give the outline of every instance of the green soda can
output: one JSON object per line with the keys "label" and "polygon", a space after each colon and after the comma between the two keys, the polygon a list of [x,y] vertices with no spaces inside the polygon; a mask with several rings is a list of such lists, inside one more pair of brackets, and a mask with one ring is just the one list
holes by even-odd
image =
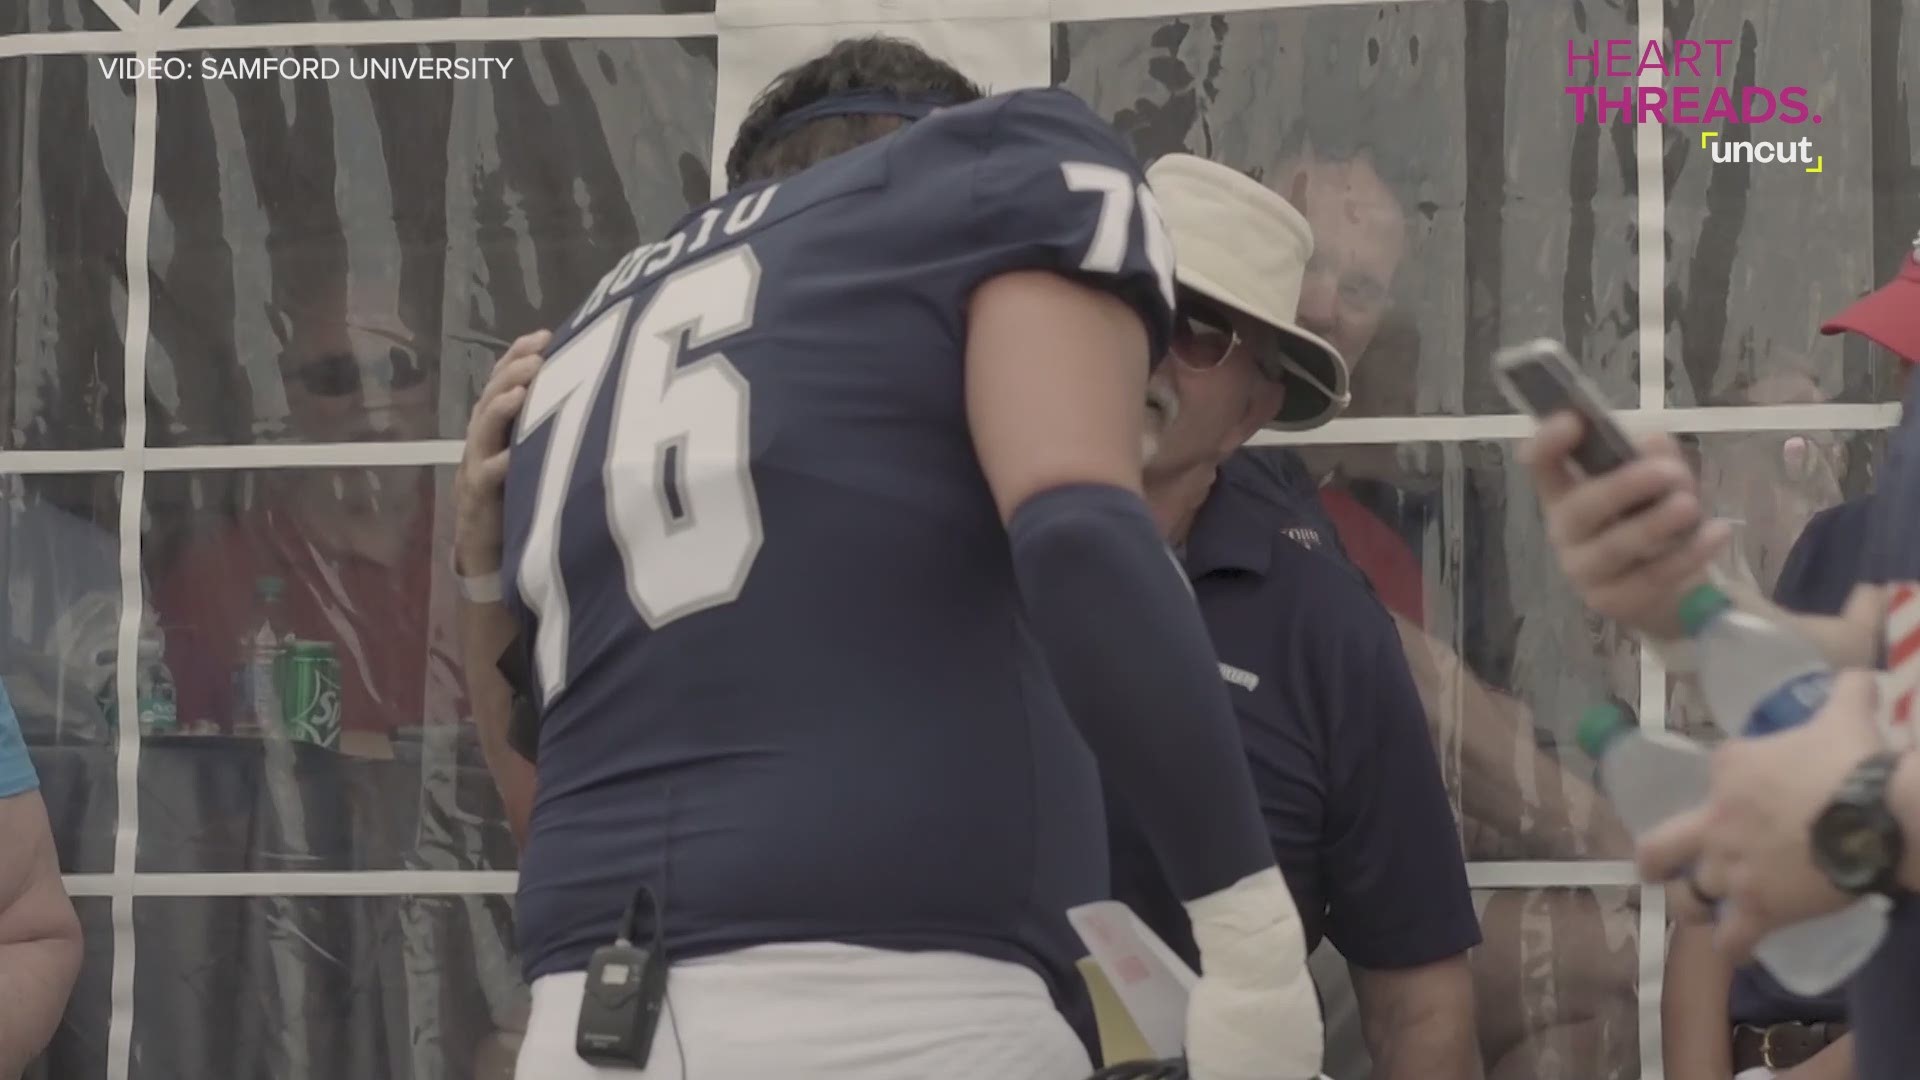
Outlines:
{"label": "green soda can", "polygon": [[288,644],[279,661],[280,677],[281,722],[286,736],[293,740],[310,742],[329,749],[338,749],[342,727],[341,670],[335,647],[326,642],[296,641]]}

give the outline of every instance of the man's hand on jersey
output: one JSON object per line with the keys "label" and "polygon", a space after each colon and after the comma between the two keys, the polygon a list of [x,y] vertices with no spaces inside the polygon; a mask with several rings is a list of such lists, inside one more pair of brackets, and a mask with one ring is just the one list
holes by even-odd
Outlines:
{"label": "man's hand on jersey", "polygon": [[1695,886],[1706,896],[1723,899],[1715,937],[1720,948],[1736,961],[1747,957],[1758,940],[1772,930],[1838,909],[1848,901],[1811,861],[1811,824],[1840,786],[1849,771],[1881,746],[1874,711],[1877,681],[1873,673],[1854,671],[1841,674],[1825,707],[1804,725],[1768,737],[1731,739],[1715,752],[1708,804],[1646,835],[1638,853],[1643,876],[1650,881],[1669,880],[1690,868]]}
{"label": "man's hand on jersey", "polygon": [[1521,460],[1529,464],[1546,518],[1549,537],[1564,572],[1591,609],[1644,633],[1667,640],[1681,636],[1675,599],[1691,585],[1704,580],[1709,565],[1732,536],[1727,523],[1707,520],[1697,492],[1697,481],[1673,438],[1660,433],[1638,439],[1642,457],[1601,476],[1583,477],[1572,464],[1571,455],[1585,433],[1581,419],[1569,411],[1550,416],[1521,450]]}
{"label": "man's hand on jersey", "polygon": [[466,434],[463,459],[455,479],[456,508],[455,545],[460,572],[469,576],[498,571],[502,556],[502,502],[513,424],[525,402],[527,390],[543,359],[540,353],[551,339],[551,332],[542,330],[518,338],[497,362],[472,412]]}

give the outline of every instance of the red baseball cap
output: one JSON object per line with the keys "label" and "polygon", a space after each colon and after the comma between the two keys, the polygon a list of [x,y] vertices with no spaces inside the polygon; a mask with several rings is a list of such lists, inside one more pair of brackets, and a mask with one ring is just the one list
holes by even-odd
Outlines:
{"label": "red baseball cap", "polygon": [[1822,334],[1857,333],[1882,345],[1910,363],[1920,363],[1920,237],[1916,237],[1913,252],[1904,260],[1896,277],[1879,289],[1856,302],[1822,327]]}

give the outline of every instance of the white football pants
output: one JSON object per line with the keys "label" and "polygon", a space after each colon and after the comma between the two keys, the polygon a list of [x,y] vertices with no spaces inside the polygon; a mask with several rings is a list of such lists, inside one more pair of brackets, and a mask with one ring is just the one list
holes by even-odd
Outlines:
{"label": "white football pants", "polygon": [[516,1080],[884,1080],[1082,1080],[1093,1071],[1084,1047],[1057,1011],[1040,977],[1024,966],[953,952],[900,952],[820,942],[766,945],[672,965],[667,1000],[645,1071],[602,1069],[582,1061],[574,1051],[577,1018],[585,986],[585,972],[548,975],[533,983],[530,1019],[517,1063]]}

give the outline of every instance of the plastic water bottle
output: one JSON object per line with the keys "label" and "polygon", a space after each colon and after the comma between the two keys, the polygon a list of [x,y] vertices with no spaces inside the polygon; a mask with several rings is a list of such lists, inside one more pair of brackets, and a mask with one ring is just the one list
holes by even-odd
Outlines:
{"label": "plastic water bottle", "polygon": [[[1612,706],[1598,705],[1588,710],[1577,733],[1582,747],[1599,762],[1601,783],[1623,824],[1637,836],[1703,803],[1710,790],[1710,755],[1705,747],[1670,732],[1640,729]],[[1775,930],[1756,945],[1755,955],[1787,990],[1802,996],[1820,995],[1839,985],[1872,955],[1887,931],[1887,905],[1883,897],[1869,897],[1837,912]]]}
{"label": "plastic water bottle", "polygon": [[[1698,650],[1698,679],[1708,707],[1724,729],[1738,737],[1759,737],[1788,730],[1806,722],[1824,706],[1832,687],[1833,671],[1816,646],[1789,627],[1735,608],[1724,592],[1709,584],[1692,589],[1681,602],[1681,622]],[[1869,895],[1838,911],[1775,931],[1757,944],[1754,954],[1789,991],[1805,996],[1822,994],[1839,985],[1873,955],[1888,930],[1888,899]]]}
{"label": "plastic water bottle", "polygon": [[232,728],[236,734],[260,734],[272,736],[282,732],[280,703],[278,694],[277,665],[286,640],[279,625],[282,614],[279,606],[284,583],[278,578],[263,577],[257,580],[254,611],[240,640],[234,678],[233,715]]}
{"label": "plastic water bottle", "polygon": [[[60,657],[61,666],[72,672],[74,680],[90,687],[104,731],[81,715],[85,710],[57,709],[59,741],[97,744],[115,739],[119,723],[119,701],[117,676],[120,609],[118,590],[89,592],[68,601],[48,636],[48,655]],[[151,735],[170,735],[178,729],[174,681],[164,659],[166,643],[155,612],[149,607],[143,617],[137,642],[136,703],[141,733]]]}
{"label": "plastic water bottle", "polygon": [[1833,672],[1816,645],[1791,629],[1758,615],[1738,610],[1721,588],[1702,584],[1682,598],[1679,620],[1698,651],[1698,680],[1707,705],[1724,730],[1735,736],[1762,736],[1790,729],[1808,720],[1824,705],[1832,686]]}
{"label": "plastic water bottle", "polygon": [[[139,642],[139,658],[136,670],[136,703],[141,733],[146,736],[175,735],[179,731],[175,684],[164,659],[162,642],[144,635]],[[97,690],[97,698],[110,731],[118,731],[118,703],[117,682],[109,677]]]}
{"label": "plastic water bottle", "polygon": [[1622,823],[1637,836],[1703,803],[1708,795],[1711,777],[1710,755],[1707,749],[1686,738],[1665,731],[1639,728],[1615,707],[1605,704],[1592,706],[1583,717],[1577,733],[1580,744],[1599,764],[1600,782]]}

